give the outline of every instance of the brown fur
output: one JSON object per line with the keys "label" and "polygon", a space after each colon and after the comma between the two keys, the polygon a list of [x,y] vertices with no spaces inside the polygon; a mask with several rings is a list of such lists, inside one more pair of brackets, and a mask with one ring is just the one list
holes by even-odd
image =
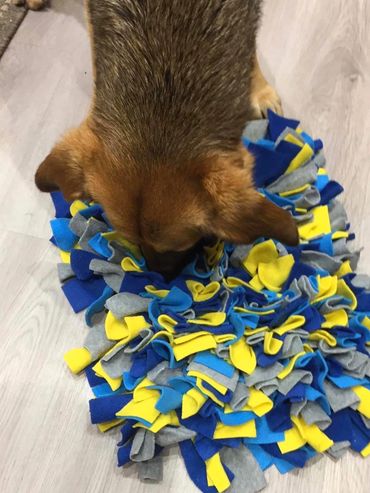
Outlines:
{"label": "brown fur", "polygon": [[93,48],[95,91],[90,114],[81,127],[67,134],[40,166],[36,176],[36,184],[41,190],[48,191],[59,188],[68,199],[89,196],[103,205],[112,224],[132,241],[142,246],[152,268],[163,270],[171,269],[180,261],[183,254],[204,236],[212,235],[239,243],[247,243],[261,236],[272,236],[290,244],[297,243],[297,231],[291,216],[260,196],[254,188],[252,178],[253,158],[240,144],[241,135],[246,121],[256,115],[257,92],[263,92],[265,80],[255,76],[260,73],[255,56],[255,40],[260,8],[258,0],[111,0],[86,0]]}

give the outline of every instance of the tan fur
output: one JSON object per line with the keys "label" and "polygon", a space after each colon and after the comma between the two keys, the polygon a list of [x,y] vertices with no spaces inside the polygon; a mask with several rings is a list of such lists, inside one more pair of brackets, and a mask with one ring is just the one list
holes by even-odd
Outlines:
{"label": "tan fur", "polygon": [[26,5],[29,9],[34,10],[39,10],[46,6],[48,2],[48,0],[12,0],[12,3],[17,6]]}
{"label": "tan fur", "polygon": [[43,191],[60,189],[68,200],[89,197],[102,204],[113,226],[142,248],[151,268],[166,273],[178,271],[191,249],[201,238],[212,236],[239,243],[248,243],[261,236],[271,236],[292,245],[298,242],[297,230],[291,215],[260,196],[254,187],[252,176],[253,158],[241,144],[240,139],[246,120],[255,116],[256,104],[261,109],[268,102],[265,96],[268,91],[256,64],[255,51],[255,38],[260,2],[255,0],[173,0],[86,0],[92,44],[95,88],[90,114],[80,127],[68,133],[54,148],[36,172],[36,185]]}
{"label": "tan fur", "polygon": [[281,101],[276,91],[266,80],[262,72],[256,55],[255,54],[254,66],[251,81],[251,104],[254,110],[254,114],[255,118],[265,118],[267,115],[267,110],[271,109],[278,114],[282,114],[282,108]]}

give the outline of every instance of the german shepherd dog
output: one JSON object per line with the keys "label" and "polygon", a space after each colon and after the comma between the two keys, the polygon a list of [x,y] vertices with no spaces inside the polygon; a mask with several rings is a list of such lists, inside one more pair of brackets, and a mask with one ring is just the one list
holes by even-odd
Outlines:
{"label": "german shepherd dog", "polygon": [[202,238],[211,236],[237,243],[248,243],[261,236],[272,237],[290,245],[298,243],[297,227],[289,212],[283,210],[261,196],[255,188],[252,178],[254,159],[241,143],[243,128],[248,120],[263,117],[268,108],[281,112],[278,95],[261,74],[256,55],[256,37],[261,11],[261,0],[86,0],[93,56],[95,89],[89,114],[78,128],[71,130],[58,142],[38,168],[35,179],[38,189],[47,192],[60,189],[67,200],[89,198],[101,204],[113,226],[141,248],[150,268],[169,275],[179,270],[188,251]]}

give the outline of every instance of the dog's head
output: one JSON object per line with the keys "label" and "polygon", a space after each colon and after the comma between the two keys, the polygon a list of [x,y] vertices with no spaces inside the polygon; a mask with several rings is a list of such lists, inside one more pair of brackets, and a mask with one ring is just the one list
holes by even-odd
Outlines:
{"label": "dog's head", "polygon": [[291,215],[260,195],[254,187],[252,178],[253,158],[242,146],[231,152],[214,152],[191,162],[159,163],[154,165],[149,163],[119,162],[108,152],[90,129],[82,127],[68,135],[56,146],[40,166],[36,174],[36,184],[41,191],[61,190],[67,200],[89,197],[102,205],[114,228],[122,232],[131,242],[140,245],[150,267],[167,275],[180,271],[192,248],[204,237],[212,236],[236,243],[249,243],[261,236],[274,238],[288,245],[295,245],[298,241],[297,228]]}

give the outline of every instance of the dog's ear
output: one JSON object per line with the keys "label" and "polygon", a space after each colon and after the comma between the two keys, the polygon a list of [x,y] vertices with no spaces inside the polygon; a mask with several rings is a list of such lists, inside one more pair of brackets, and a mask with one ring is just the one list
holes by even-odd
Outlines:
{"label": "dog's ear", "polygon": [[40,165],[35,176],[35,182],[37,187],[44,192],[49,192],[57,190],[61,191],[66,200],[70,201],[75,199],[88,197],[89,195],[86,185],[86,170],[90,165],[98,151],[98,146],[96,137],[84,123],[78,128],[67,133],[62,139],[52,150]]}
{"label": "dog's ear", "polygon": [[298,231],[294,220],[289,212],[282,209],[263,197],[254,187],[252,173],[254,161],[253,156],[244,149],[240,149],[239,151],[215,157],[203,168],[204,173],[203,184],[211,199],[213,206],[207,226],[207,232],[225,240],[241,244],[250,243],[260,237],[273,238],[289,245],[297,245],[299,241]]}
{"label": "dog's ear", "polygon": [[65,199],[69,201],[83,197],[85,194],[84,185],[84,176],[83,171],[80,165],[72,160],[70,154],[67,149],[60,149],[57,145],[44,160],[40,165],[35,176],[35,182],[40,191],[49,192],[57,190],[61,191]]}
{"label": "dog's ear", "polygon": [[297,227],[294,220],[289,212],[282,209],[257,193],[251,191],[248,195],[248,201],[243,205],[240,204],[226,220],[222,219],[215,223],[215,228],[221,227],[221,235],[225,240],[241,244],[250,243],[261,237],[276,239],[287,245],[294,246],[298,244],[299,240]]}

